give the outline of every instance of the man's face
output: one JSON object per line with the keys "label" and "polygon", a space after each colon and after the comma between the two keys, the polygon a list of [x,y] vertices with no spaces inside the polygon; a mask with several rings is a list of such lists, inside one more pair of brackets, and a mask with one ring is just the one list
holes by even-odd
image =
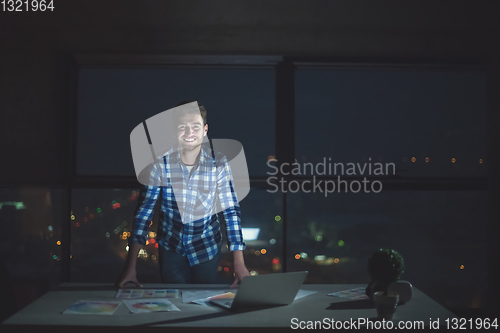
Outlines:
{"label": "man's face", "polygon": [[200,114],[188,114],[181,117],[177,126],[177,137],[180,148],[189,150],[194,149],[202,144],[204,136],[206,136],[208,131],[208,123],[203,127],[203,120]]}

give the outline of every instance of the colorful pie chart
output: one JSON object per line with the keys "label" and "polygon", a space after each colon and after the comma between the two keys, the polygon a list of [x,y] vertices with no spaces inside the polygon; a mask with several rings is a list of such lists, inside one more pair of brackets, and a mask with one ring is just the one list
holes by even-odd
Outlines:
{"label": "colorful pie chart", "polygon": [[85,302],[80,302],[73,305],[69,310],[73,312],[93,314],[112,313],[118,306],[118,304],[103,302],[95,302],[87,301]]}
{"label": "colorful pie chart", "polygon": [[139,303],[133,304],[133,307],[138,309],[142,309],[152,311],[163,311],[169,308],[170,306],[169,304],[158,302],[141,302]]}

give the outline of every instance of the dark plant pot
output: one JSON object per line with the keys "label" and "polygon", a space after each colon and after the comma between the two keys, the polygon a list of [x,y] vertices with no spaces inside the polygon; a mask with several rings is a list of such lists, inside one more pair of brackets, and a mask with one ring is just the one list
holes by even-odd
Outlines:
{"label": "dark plant pot", "polygon": [[368,285],[365,290],[366,295],[372,300],[373,300],[373,296],[375,292],[384,290],[384,287],[380,284],[377,283],[373,281],[371,281]]}
{"label": "dark plant pot", "polygon": [[[399,300],[398,305],[405,304],[405,303],[411,300],[412,296],[412,284],[407,281],[400,280],[392,284],[388,287],[388,291],[390,292],[399,294]],[[384,291],[384,286],[373,281],[371,281],[368,285],[365,290],[366,295],[373,301],[373,296],[375,292],[380,291]]]}
{"label": "dark plant pot", "polygon": [[373,299],[376,305],[378,319],[392,320],[394,314],[396,310],[399,300],[399,295],[392,293],[385,295],[383,291],[378,291],[373,294]]}
{"label": "dark plant pot", "polygon": [[411,300],[413,292],[412,289],[412,285],[410,282],[401,280],[393,284],[388,287],[388,291],[399,295],[399,300],[398,305],[401,305],[406,303]]}

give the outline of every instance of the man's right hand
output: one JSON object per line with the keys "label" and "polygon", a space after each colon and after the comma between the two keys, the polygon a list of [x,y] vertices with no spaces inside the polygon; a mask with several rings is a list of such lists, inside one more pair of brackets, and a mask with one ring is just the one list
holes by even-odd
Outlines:
{"label": "man's right hand", "polygon": [[123,288],[126,283],[131,282],[135,284],[138,287],[142,288],[142,286],[137,279],[136,274],[136,265],[137,257],[142,247],[142,245],[135,243],[128,245],[130,246],[127,257],[125,266],[118,280],[115,284],[115,287]]}
{"label": "man's right hand", "polygon": [[130,282],[134,283],[137,287],[141,288],[143,287],[139,282],[137,279],[136,275],[136,271],[135,269],[126,267],[118,280],[115,284],[115,286],[119,288],[123,288],[126,283]]}

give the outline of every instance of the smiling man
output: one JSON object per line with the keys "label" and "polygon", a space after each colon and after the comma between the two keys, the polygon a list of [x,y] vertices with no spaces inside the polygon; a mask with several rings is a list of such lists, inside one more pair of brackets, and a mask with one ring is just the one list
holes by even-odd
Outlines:
{"label": "smiling man", "polygon": [[153,216],[155,204],[161,198],[160,222],[158,228],[159,259],[162,283],[215,283],[220,256],[222,240],[217,212],[217,204],[219,202],[226,221],[228,248],[233,252],[235,275],[233,287],[246,276],[250,275],[244,263],[243,252],[245,248],[240,224],[241,214],[233,184],[232,172],[227,157],[220,153],[215,153],[203,143],[208,131],[207,116],[205,108],[194,101],[184,101],[177,106],[188,105],[197,107],[176,108],[173,112],[172,123],[176,144],[160,158],[158,163],[153,164],[150,179],[162,179],[162,186],[143,185],[140,192],[131,235],[129,239],[129,251],[125,267],[116,285],[121,288],[129,281],[141,287],[136,275],[136,267],[137,255],[147,239],[149,224]]}

